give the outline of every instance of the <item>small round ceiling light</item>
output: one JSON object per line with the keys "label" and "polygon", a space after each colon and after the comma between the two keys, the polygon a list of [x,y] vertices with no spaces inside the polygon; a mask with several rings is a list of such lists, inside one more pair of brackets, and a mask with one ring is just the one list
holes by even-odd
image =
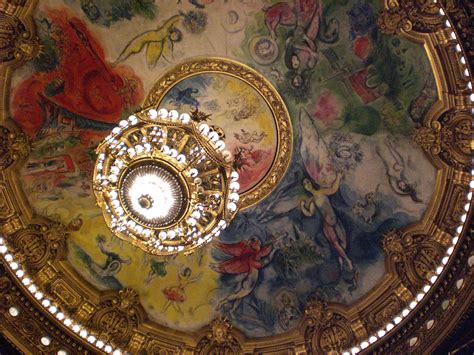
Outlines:
{"label": "small round ceiling light", "polygon": [[151,108],[139,112],[120,122],[97,148],[98,156],[94,171],[93,186],[98,205],[102,208],[104,218],[108,226],[116,236],[130,242],[147,252],[157,255],[167,255],[182,252],[188,253],[219,235],[237,214],[239,195],[238,173],[232,170],[232,154],[225,149],[222,130],[194,120],[186,112],[180,115],[177,111]]}

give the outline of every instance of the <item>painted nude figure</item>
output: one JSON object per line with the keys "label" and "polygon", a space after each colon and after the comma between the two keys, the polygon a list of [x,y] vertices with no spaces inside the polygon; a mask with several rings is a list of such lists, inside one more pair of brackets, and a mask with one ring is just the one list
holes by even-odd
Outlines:
{"label": "painted nude figure", "polygon": [[155,67],[160,58],[163,57],[167,59],[166,56],[172,54],[175,41],[176,42],[182,41],[182,33],[176,26],[182,19],[182,15],[175,15],[170,18],[161,26],[155,30],[147,31],[137,36],[130,41],[116,60],[114,64],[115,65],[125,60],[130,56],[139,53],[142,49],[146,47],[146,58],[149,68]]}
{"label": "painted nude figure", "polygon": [[328,196],[337,192],[341,179],[342,175],[338,175],[332,185],[327,188],[316,187],[308,178],[303,179],[303,185],[305,190],[311,194],[310,199],[303,199],[300,203],[300,208],[303,214],[308,217],[314,216],[317,210],[319,210],[323,219],[323,233],[333,249],[335,249],[339,256],[339,262],[342,268],[345,261],[351,274],[354,270],[351,259],[346,255],[347,239],[344,228],[338,220],[329,200]]}

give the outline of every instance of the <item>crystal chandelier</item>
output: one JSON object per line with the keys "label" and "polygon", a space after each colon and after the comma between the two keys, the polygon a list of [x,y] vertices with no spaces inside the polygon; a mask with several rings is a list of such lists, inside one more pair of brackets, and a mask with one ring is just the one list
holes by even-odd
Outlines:
{"label": "crystal chandelier", "polygon": [[101,208],[107,225],[116,236],[132,243],[147,252],[157,255],[167,255],[181,252],[188,253],[217,237],[235,216],[238,208],[239,191],[238,173],[232,170],[232,154],[225,150],[222,131],[218,128],[193,120],[189,114],[151,108],[139,112],[120,122],[96,149],[98,156],[94,170],[93,187],[97,202]]}

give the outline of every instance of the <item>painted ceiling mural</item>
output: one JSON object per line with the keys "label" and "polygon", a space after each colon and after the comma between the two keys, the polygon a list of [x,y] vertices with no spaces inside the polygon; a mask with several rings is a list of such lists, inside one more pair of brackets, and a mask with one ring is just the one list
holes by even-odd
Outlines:
{"label": "painted ceiling mural", "polygon": [[[179,330],[196,330],[221,314],[250,337],[272,336],[295,328],[307,300],[313,297],[349,305],[364,296],[381,281],[385,272],[382,244],[383,233],[419,221],[430,203],[437,171],[410,137],[436,98],[436,85],[423,47],[397,36],[381,35],[376,24],[380,3],[367,0],[301,0],[296,2],[195,0],[173,2],[134,1],[40,1],[34,19],[42,45],[40,55],[14,73],[10,106],[13,119],[33,140],[34,149],[21,171],[24,191],[36,212],[67,225],[69,232],[67,260],[85,280],[101,290],[135,288],[150,318],[160,324]],[[256,69],[278,89],[292,118],[294,144],[290,167],[268,198],[242,211],[220,240],[188,256],[153,257],[111,235],[90,189],[96,146],[120,119],[138,109],[155,82],[179,63],[201,55],[230,58]],[[255,187],[272,166],[278,141],[276,124],[267,103],[254,89],[228,74],[203,73],[178,82],[161,100],[161,105],[183,111],[197,109],[209,115],[209,121],[222,127],[238,165],[243,191]]]}

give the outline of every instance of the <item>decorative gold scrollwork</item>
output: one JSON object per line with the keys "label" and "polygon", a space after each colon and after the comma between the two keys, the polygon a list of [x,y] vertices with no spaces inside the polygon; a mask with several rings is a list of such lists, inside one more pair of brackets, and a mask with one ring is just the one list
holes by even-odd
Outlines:
{"label": "decorative gold scrollwork", "polygon": [[114,342],[118,346],[126,346],[129,342],[133,334],[133,330],[145,319],[145,312],[140,304],[139,297],[135,290],[127,288],[122,289],[122,290],[108,294],[104,298],[99,304],[96,311],[89,322],[89,326],[104,338]]}
{"label": "decorative gold scrollwork", "polygon": [[432,238],[427,235],[421,234],[407,234],[397,230],[392,230],[385,234],[383,242],[384,249],[389,259],[388,262],[389,268],[392,268],[402,282],[412,293],[416,293],[419,289],[433,274],[440,263],[441,259],[445,252],[445,248]]}
{"label": "decorative gold scrollwork", "polygon": [[354,334],[349,321],[341,314],[330,309],[327,303],[319,299],[311,299],[307,304],[305,310],[306,319],[305,340],[305,346],[307,353],[311,354],[315,353],[336,354],[341,352],[355,342],[356,338]]}
{"label": "decorative gold scrollwork", "polygon": [[51,222],[47,224],[33,224],[8,236],[9,241],[13,249],[18,260],[22,261],[27,260],[29,271],[36,272],[46,265],[48,261],[52,261],[61,256],[63,251],[67,234],[66,227],[56,222]]}
{"label": "decorative gold scrollwork", "polygon": [[471,127],[472,117],[467,111],[462,111],[452,110],[444,115],[437,121],[431,122],[428,126],[424,126],[418,129],[413,137],[414,141],[426,151],[432,154],[437,155],[448,165],[463,170],[469,169],[471,156],[471,137],[472,131]]}
{"label": "decorative gold scrollwork", "polygon": [[365,322],[367,326],[369,332],[374,332],[378,330],[384,326],[394,318],[401,311],[405,304],[396,295],[392,295],[383,301],[369,313]]}
{"label": "decorative gold scrollwork", "polygon": [[41,48],[38,37],[31,35],[26,26],[21,22],[19,18],[12,14],[5,12],[0,12],[0,62],[7,62],[27,60],[31,60],[40,52]]}
{"label": "decorative gold scrollwork", "polygon": [[29,138],[23,133],[12,132],[7,127],[0,126],[0,169],[5,169],[20,159],[27,157],[31,150],[31,142]]}
{"label": "decorative gold scrollwork", "polygon": [[386,0],[385,6],[380,15],[378,21],[378,25],[381,31],[388,34],[395,34],[403,30],[406,32],[413,30],[419,32],[433,32],[441,28],[443,21],[443,17],[439,13],[439,5],[433,0],[418,0],[408,1]]}
{"label": "decorative gold scrollwork", "polygon": [[209,326],[210,329],[206,336],[201,339],[196,347],[195,354],[241,354],[242,350],[240,344],[236,338],[231,332],[232,326],[226,318],[219,317],[212,322]]}

